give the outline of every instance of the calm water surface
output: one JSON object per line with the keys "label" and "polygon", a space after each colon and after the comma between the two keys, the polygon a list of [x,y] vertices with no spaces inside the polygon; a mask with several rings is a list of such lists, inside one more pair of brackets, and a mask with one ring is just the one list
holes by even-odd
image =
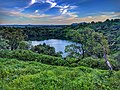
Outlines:
{"label": "calm water surface", "polygon": [[[64,49],[65,51],[65,46],[72,44],[76,44],[76,43],[75,42],[71,42],[66,40],[52,39],[48,39],[50,40],[38,41],[32,41],[32,44],[33,46],[45,43],[46,44],[51,46],[54,47],[56,52],[60,52],[59,51],[63,52],[62,56],[64,57],[67,56],[67,53],[65,53]],[[81,45],[79,44],[77,44],[77,45]]]}

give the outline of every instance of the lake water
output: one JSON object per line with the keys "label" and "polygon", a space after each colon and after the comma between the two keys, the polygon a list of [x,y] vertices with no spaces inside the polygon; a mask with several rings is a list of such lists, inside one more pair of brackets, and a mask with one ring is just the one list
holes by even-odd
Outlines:
{"label": "lake water", "polygon": [[[62,56],[63,57],[67,56],[67,53],[65,53],[64,49],[65,51],[65,46],[73,44],[76,44],[76,43],[75,42],[71,42],[66,40],[52,39],[47,39],[49,40],[39,41],[32,41],[32,44],[33,46],[45,43],[46,44],[51,46],[54,47],[56,52],[62,51],[61,52],[63,53]],[[81,45],[79,44],[77,44],[77,45]]]}

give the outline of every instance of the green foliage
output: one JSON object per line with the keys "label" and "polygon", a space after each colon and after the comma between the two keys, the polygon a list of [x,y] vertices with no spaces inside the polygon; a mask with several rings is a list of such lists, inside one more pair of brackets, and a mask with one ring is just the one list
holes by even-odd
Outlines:
{"label": "green foliage", "polygon": [[58,66],[60,67],[48,65],[43,64],[33,61],[29,61],[27,62],[21,61],[14,59],[7,59],[0,58],[0,89],[3,90],[119,90],[120,86],[120,71],[114,71],[111,73],[107,70],[101,70],[93,69],[85,67],[77,67],[73,68]]}
{"label": "green foliage", "polygon": [[0,34],[2,37],[3,38],[9,41],[8,43],[10,47],[11,50],[14,50],[18,48],[19,44],[19,42],[24,40],[25,35],[24,35],[22,30],[17,28],[16,30],[16,28],[12,28],[8,27],[9,28],[5,28],[1,30]]}
{"label": "green foliage", "polygon": [[9,49],[9,45],[8,42],[10,41],[3,39],[1,36],[0,39],[0,50],[5,50]]}
{"label": "green foliage", "polygon": [[[82,55],[82,60],[86,55],[88,57],[93,56],[93,55],[98,57],[99,58],[105,57],[104,58],[106,62],[105,62],[108,66],[111,71],[113,69],[107,57],[107,55],[109,52],[109,47],[108,42],[104,35],[100,33],[96,32],[93,30],[89,28],[83,28],[85,29],[80,30],[82,29],[79,30],[79,29],[75,31],[71,32],[73,33],[67,36],[72,37],[72,39],[73,41],[81,43],[81,47],[79,47],[75,45],[70,45],[66,46],[66,50],[65,51],[69,52],[69,56],[72,57],[76,57],[77,54],[78,62],[81,58],[80,56]],[[79,52],[82,52],[82,54],[81,53]]]}
{"label": "green foliage", "polygon": [[19,49],[27,50],[31,47],[30,46],[29,42],[23,41],[19,42],[18,50]]}
{"label": "green foliage", "polygon": [[35,53],[29,50],[20,50],[8,51],[10,50],[6,51],[2,50],[0,52],[0,57],[3,58],[15,58],[20,60],[29,61],[35,61],[43,63],[52,65],[56,65],[61,66],[62,64],[62,66],[66,64],[67,62],[60,57],[56,57],[48,55],[46,55]]}
{"label": "green foliage", "polygon": [[76,58],[80,58],[80,57],[82,53],[81,46],[80,45],[72,44],[71,45],[67,45],[65,48],[65,52],[69,53],[68,54],[67,58],[68,57]]}
{"label": "green foliage", "polygon": [[34,46],[31,48],[32,51],[40,54],[44,54],[53,56],[62,57],[60,53],[56,53],[55,50],[55,48],[45,44],[44,42],[43,45],[41,44]]}
{"label": "green foliage", "polygon": [[[101,59],[95,59],[91,57],[86,58],[82,59],[78,62],[78,66],[84,66],[93,68],[104,69],[108,69],[108,67],[105,62],[105,60]],[[114,70],[119,70],[120,68],[120,67],[119,63],[114,60],[109,58],[110,63],[111,63]]]}
{"label": "green foliage", "polygon": [[63,30],[64,29],[62,28],[66,26],[61,26],[59,29],[59,27],[55,27],[55,24],[53,28],[45,26],[46,27],[25,27],[24,29],[24,33],[29,36],[25,39],[30,40],[40,40],[53,39],[64,39],[65,37],[66,32],[67,31]]}
{"label": "green foliage", "polygon": [[110,47],[110,51],[111,49],[110,53],[112,54],[117,52],[115,51],[119,51],[120,49],[120,19],[115,19],[113,20],[114,19],[108,20],[107,20],[103,22],[98,22],[84,23],[77,24],[77,26],[75,26],[71,25],[65,28],[66,30],[71,31],[66,34],[66,35],[69,41],[70,40],[73,38],[69,37],[72,33],[72,32],[76,32],[76,30],[81,30],[79,31],[84,30],[86,29],[84,28],[90,28],[94,30],[96,32],[101,33],[105,36],[107,37],[108,43]]}
{"label": "green foliage", "polygon": [[[67,57],[65,60],[60,57],[51,56],[47,55],[39,54],[33,52],[29,50],[16,50],[12,51],[6,50],[1,50],[0,53],[0,58],[14,58],[19,60],[28,61],[33,61],[40,62],[46,64],[60,66],[76,67],[77,66],[85,66],[93,68],[106,69],[108,69],[107,65],[106,65],[104,60],[102,59],[94,59],[90,57],[89,58],[81,59],[80,60],[77,64],[76,61],[78,61],[77,59],[73,58]],[[120,66],[118,62],[114,60],[109,59],[114,69],[115,70],[119,70],[120,68]]]}
{"label": "green foliage", "polygon": [[115,53],[111,56],[111,57],[119,62],[120,65],[120,51]]}
{"label": "green foliage", "polygon": [[[71,34],[68,34],[68,37],[71,37],[74,42],[76,42],[81,43],[81,47],[79,47],[75,45],[70,45],[66,47],[66,50],[71,54],[69,55],[73,56],[73,54],[77,54],[77,56],[81,57],[79,56],[83,55],[82,58],[87,57],[85,56],[90,56],[95,55],[95,56],[100,58],[103,57],[104,51],[102,45],[101,47],[101,42],[108,51],[108,47],[107,40],[105,39],[103,34],[100,34],[89,28],[83,28],[85,29],[80,30],[82,29],[79,29],[75,31],[72,30],[71,32],[70,30]],[[80,53],[81,51],[82,53],[82,54]],[[100,40],[95,40],[98,39]],[[78,52],[79,50],[79,54]]]}

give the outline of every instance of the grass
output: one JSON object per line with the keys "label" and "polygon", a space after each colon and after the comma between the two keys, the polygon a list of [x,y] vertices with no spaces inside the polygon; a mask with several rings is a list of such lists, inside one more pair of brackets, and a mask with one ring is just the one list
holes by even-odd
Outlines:
{"label": "grass", "polygon": [[15,59],[0,58],[0,90],[119,90],[120,88],[120,71],[114,71],[111,73],[107,70],[94,69],[82,66],[73,68],[73,67],[55,66],[50,65],[42,64],[38,62],[32,61],[22,61]]}

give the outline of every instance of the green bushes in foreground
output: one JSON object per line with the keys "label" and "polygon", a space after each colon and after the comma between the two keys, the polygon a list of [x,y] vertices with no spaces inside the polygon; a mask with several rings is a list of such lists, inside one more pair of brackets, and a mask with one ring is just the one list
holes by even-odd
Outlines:
{"label": "green bushes in foreground", "polygon": [[[42,63],[51,65],[64,66],[74,67],[79,66],[85,66],[93,68],[105,69],[109,69],[108,68],[103,59],[94,59],[91,57],[87,57],[89,58],[81,59],[78,63],[74,63],[76,62],[76,59],[72,58],[69,58],[65,59],[65,60],[60,57],[56,57],[47,55],[39,54],[33,52],[29,50],[17,50],[13,51],[5,50],[1,50],[0,53],[0,57],[3,58],[12,58],[25,61],[35,61],[40,62]],[[114,69],[114,70],[118,70],[120,69],[120,65],[114,60],[110,60],[110,62],[111,62]]]}
{"label": "green bushes in foreground", "polygon": [[111,73],[110,74],[108,70],[101,70],[84,67],[83,66],[79,67],[72,68],[72,67],[54,66],[42,64],[35,61],[30,61],[26,62],[14,59],[8,59],[0,58],[0,90],[119,90],[120,86],[120,71],[114,71]]}

